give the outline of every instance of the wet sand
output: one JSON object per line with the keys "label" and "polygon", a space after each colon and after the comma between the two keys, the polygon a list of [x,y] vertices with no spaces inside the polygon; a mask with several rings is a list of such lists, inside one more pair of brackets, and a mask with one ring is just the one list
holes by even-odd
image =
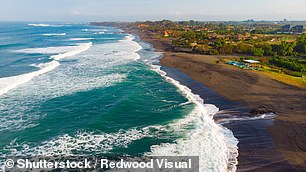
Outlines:
{"label": "wet sand", "polygon": [[[301,171],[306,169],[306,115],[305,109],[306,105],[306,90],[287,85],[274,80],[264,75],[251,71],[246,71],[222,64],[216,64],[214,61],[216,57],[210,56],[205,56],[182,53],[176,53],[175,56],[169,51],[162,60],[161,58],[161,64],[165,66],[169,66],[177,69],[185,73],[193,79],[202,83],[210,88],[220,95],[224,96],[228,99],[239,102],[251,109],[263,106],[272,111],[276,112],[277,116],[273,125],[267,126],[269,131],[277,150],[295,167]],[[244,153],[249,154],[254,155],[250,152],[260,152],[259,150],[249,151],[251,150],[242,151],[240,148],[240,157]],[[272,158],[280,153],[274,154],[270,151],[268,154],[261,154]],[[242,127],[239,123],[239,126],[232,126],[238,129]],[[251,136],[252,131],[246,130]],[[262,152],[267,153],[266,152],[263,146]],[[247,159],[241,159],[240,162],[243,162]],[[234,134],[238,133],[233,129]],[[253,145],[258,146],[259,142]],[[254,138],[255,141],[260,138]],[[280,166],[279,164],[274,167]]]}
{"label": "wet sand", "polygon": [[238,102],[230,100],[218,94],[199,82],[194,80],[182,72],[172,68],[164,66],[162,70],[166,72],[168,76],[173,78],[192,89],[194,93],[199,95],[203,98],[205,103],[215,105],[220,109],[220,113],[215,115],[215,120],[233,132],[235,136],[239,141],[238,148],[239,146],[239,151],[237,171],[265,171],[269,172],[274,171],[281,171],[285,172],[292,171],[296,171],[285,159],[276,148],[270,135],[267,128],[273,124],[272,118],[267,118],[252,120],[241,120],[222,123],[221,120],[225,121],[234,116],[240,118],[249,114],[249,108]]}
{"label": "wet sand", "polygon": [[267,76],[255,71],[249,71],[236,68],[228,65],[215,63],[223,56],[211,56],[177,52],[172,51],[169,40],[165,39],[157,39],[149,33],[144,33],[133,29],[126,31],[139,35],[143,41],[151,43],[156,50],[164,53],[164,57],[160,61],[169,75],[180,81],[191,88],[194,92],[200,95],[207,103],[211,103],[216,105],[225,112],[234,115],[249,115],[250,109],[256,109],[261,106],[278,114],[274,120],[269,119],[238,121],[231,122],[224,125],[233,131],[234,135],[239,139],[239,158],[238,171],[306,171],[306,90],[281,83]]}

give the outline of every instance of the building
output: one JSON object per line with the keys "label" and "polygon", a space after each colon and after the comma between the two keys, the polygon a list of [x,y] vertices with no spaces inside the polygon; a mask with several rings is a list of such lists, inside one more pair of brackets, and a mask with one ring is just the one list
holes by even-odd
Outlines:
{"label": "building", "polygon": [[291,28],[291,32],[297,34],[302,34],[303,32],[303,25],[299,25],[295,26]]}
{"label": "building", "polygon": [[246,33],[244,34],[239,34],[235,35],[234,39],[235,38],[237,40],[245,40],[249,38],[250,38],[251,34],[250,33]]}
{"label": "building", "polygon": [[149,25],[143,23],[141,24],[140,24],[136,27],[141,28],[149,27]]}
{"label": "building", "polygon": [[303,29],[304,29],[303,25],[297,25],[292,27],[289,25],[285,25],[281,27],[281,33],[290,33],[297,34],[301,34],[303,33]]}
{"label": "building", "polygon": [[171,33],[170,31],[165,30],[164,33],[164,37],[168,37]]}
{"label": "building", "polygon": [[252,60],[243,60],[243,61],[247,67],[260,67],[260,61]]}
{"label": "building", "polygon": [[291,26],[290,25],[286,25],[281,27],[281,32],[284,33],[289,33],[290,31]]}

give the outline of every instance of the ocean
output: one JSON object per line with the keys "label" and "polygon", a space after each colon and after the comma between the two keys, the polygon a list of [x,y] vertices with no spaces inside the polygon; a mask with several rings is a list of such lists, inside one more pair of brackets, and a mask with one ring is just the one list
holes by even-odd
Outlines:
{"label": "ocean", "polygon": [[166,75],[159,64],[162,54],[154,51],[152,46],[142,41],[135,35],[128,34],[117,28],[96,26],[74,23],[27,23],[1,22],[0,27],[0,157],[17,156],[99,155],[166,156],[200,156],[200,171],[235,171],[237,162],[238,150],[238,140],[234,137],[232,132],[214,121],[213,116],[220,110],[215,105],[207,104],[191,90],[174,79]]}

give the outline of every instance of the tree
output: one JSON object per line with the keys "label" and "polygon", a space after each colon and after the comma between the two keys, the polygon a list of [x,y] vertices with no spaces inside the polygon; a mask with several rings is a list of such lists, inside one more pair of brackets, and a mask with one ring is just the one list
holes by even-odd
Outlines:
{"label": "tree", "polygon": [[293,71],[301,72],[305,72],[306,70],[306,65],[303,61],[296,58],[281,57],[277,56],[272,58],[268,61],[272,64],[279,67]]}
{"label": "tree", "polygon": [[306,39],[305,35],[300,36],[297,40],[297,44],[294,48],[295,51],[299,53],[304,53],[305,55],[306,51]]}
{"label": "tree", "polygon": [[272,46],[273,50],[273,51],[277,52],[278,55],[283,56],[289,56],[295,54],[293,53],[294,51],[295,43],[283,41],[282,40],[281,44],[277,45],[278,44]]}
{"label": "tree", "polygon": [[233,48],[230,44],[227,43],[223,40],[216,40],[214,43],[213,47],[220,53],[218,54],[232,54]]}
{"label": "tree", "polygon": [[234,46],[234,52],[242,54],[250,54],[252,50],[253,47],[250,45],[242,43],[237,44],[239,45]]}
{"label": "tree", "polygon": [[260,49],[264,50],[264,55],[267,56],[271,56],[275,55],[275,51],[274,53],[272,47],[270,44],[264,43],[263,44],[259,44],[254,47],[258,48],[262,48]]}
{"label": "tree", "polygon": [[218,55],[220,53],[215,49],[211,50],[209,52],[210,55]]}
{"label": "tree", "polygon": [[260,48],[253,48],[252,53],[254,56],[259,56],[260,57],[264,56],[264,50]]}

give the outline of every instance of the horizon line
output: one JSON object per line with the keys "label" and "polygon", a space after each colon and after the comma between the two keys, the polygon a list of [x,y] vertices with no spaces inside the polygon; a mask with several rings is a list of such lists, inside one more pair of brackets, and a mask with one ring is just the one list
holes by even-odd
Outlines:
{"label": "horizon line", "polygon": [[38,22],[57,23],[62,23],[66,22],[77,23],[82,23],[101,22],[112,22],[125,23],[144,22],[153,21],[151,22],[167,20],[175,22],[185,21],[189,21],[206,22],[244,22],[248,21],[259,22],[306,22],[306,19],[286,20],[287,21],[283,20],[269,19],[270,20],[265,19],[259,20],[252,19],[238,20],[196,20],[192,19],[180,20],[162,19],[158,20],[151,20],[147,19],[149,20],[135,20],[131,21],[119,20],[101,20],[83,21],[61,21],[45,21],[39,20],[35,21],[27,20],[0,20],[0,22]]}

